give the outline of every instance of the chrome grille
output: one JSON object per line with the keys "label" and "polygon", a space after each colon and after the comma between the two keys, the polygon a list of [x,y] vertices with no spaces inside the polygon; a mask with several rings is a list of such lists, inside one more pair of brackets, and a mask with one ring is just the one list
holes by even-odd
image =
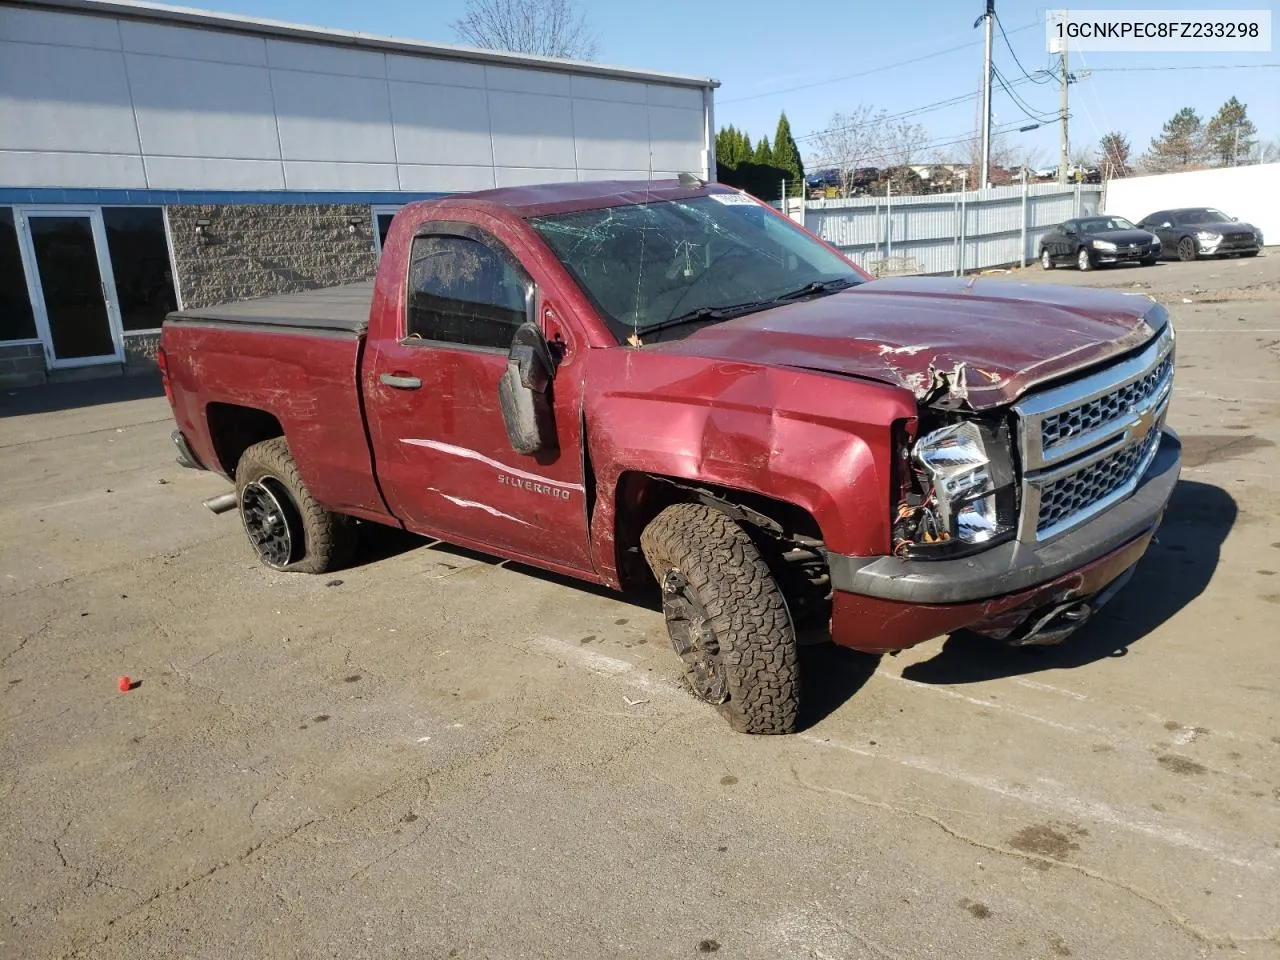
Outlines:
{"label": "chrome grille", "polygon": [[1026,541],[1045,541],[1069,530],[1132,493],[1156,454],[1172,393],[1174,358],[1172,328],[1166,324],[1160,334],[1139,354],[1067,384],[1028,397],[1013,408],[1019,419],[1019,451],[1022,463],[1022,492],[1018,539]]}
{"label": "chrome grille", "polygon": [[1042,449],[1047,452],[1064,440],[1093,431],[1123,416],[1136,407],[1145,404],[1157,391],[1172,371],[1173,361],[1171,356],[1167,356],[1156,368],[1139,379],[1103,396],[1062,412],[1046,416],[1041,420]]}
{"label": "chrome grille", "polygon": [[1041,534],[1056,527],[1080,512],[1111,497],[1139,478],[1149,465],[1159,441],[1162,423],[1158,422],[1153,425],[1140,443],[1124,447],[1084,468],[1044,485],[1041,489],[1036,533]]}

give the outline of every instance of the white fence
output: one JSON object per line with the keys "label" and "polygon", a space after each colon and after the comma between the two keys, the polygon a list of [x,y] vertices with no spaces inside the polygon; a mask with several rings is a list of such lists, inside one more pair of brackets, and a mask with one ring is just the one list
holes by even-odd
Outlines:
{"label": "white fence", "polygon": [[812,201],[788,200],[788,214],[875,275],[894,273],[951,274],[1036,260],[1040,238],[1056,225],[1069,218],[1099,213],[1102,205],[1102,186],[1092,185],[1032,184],[947,194]]}
{"label": "white fence", "polygon": [[1110,181],[1107,185],[1105,212],[1124,216],[1135,221],[1161,210],[1183,207],[1212,207],[1261,229],[1265,239],[1272,243],[1280,242],[1280,164],[1272,163],[1159,175],[1126,178]]}

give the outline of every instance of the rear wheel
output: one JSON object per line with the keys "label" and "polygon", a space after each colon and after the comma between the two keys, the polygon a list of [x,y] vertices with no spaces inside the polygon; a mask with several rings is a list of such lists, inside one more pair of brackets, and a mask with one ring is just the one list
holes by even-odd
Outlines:
{"label": "rear wheel", "polygon": [[1190,237],[1184,237],[1178,242],[1177,252],[1179,260],[1186,262],[1193,261],[1197,258],[1197,252],[1195,240]]}
{"label": "rear wheel", "polygon": [[782,593],[761,554],[744,529],[721,512],[701,504],[677,504],[665,509],[646,527],[641,538],[642,551],[662,591],[663,609],[671,642],[684,664],[686,684],[696,697],[715,706],[736,731],[757,734],[787,734],[795,731],[799,704],[799,672],[795,630]]}
{"label": "rear wheel", "polygon": [[245,531],[262,562],[275,569],[309,573],[323,573],[345,564],[354,552],[355,532],[350,518],[328,511],[312,498],[302,481],[284,438],[278,437],[251,446],[242,455],[236,469],[237,498]]}
{"label": "rear wheel", "polygon": [[1040,264],[1043,270],[1052,270],[1054,266],[1052,258],[1047,248],[1042,250],[1040,257]]}
{"label": "rear wheel", "polygon": [[1078,251],[1077,260],[1077,265],[1079,270],[1083,272],[1093,269],[1093,263],[1090,255],[1088,249],[1083,247]]}

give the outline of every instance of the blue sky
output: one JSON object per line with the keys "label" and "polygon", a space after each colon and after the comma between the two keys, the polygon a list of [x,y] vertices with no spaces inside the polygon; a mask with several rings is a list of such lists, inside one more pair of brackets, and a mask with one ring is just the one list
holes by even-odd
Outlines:
{"label": "blue sky", "polygon": [[[582,0],[582,7],[599,37],[601,63],[714,77],[723,83],[717,94],[717,124],[734,123],[753,137],[773,133],[779,112],[785,108],[805,154],[804,135],[825,127],[833,113],[869,104],[895,114],[973,93],[981,87],[982,35],[972,25],[983,9],[983,0],[911,0],[897,4],[866,0],[805,4],[737,0]],[[1280,139],[1280,69],[1247,69],[1249,64],[1280,63],[1280,50],[1267,53],[1095,53],[1071,56],[1072,71],[1098,71],[1071,87],[1071,144],[1095,146],[1102,133],[1115,128],[1127,134],[1137,156],[1167,119],[1182,106],[1192,106],[1207,120],[1232,94],[1245,103],[1262,139]],[[449,25],[464,8],[464,0],[346,0],[185,0],[189,5],[309,24],[444,42],[458,42]],[[1058,86],[1020,81],[1013,90],[1032,111],[1052,118],[1035,132],[1008,134],[1011,147],[1045,167],[1056,163],[1058,148]],[[997,0],[997,12],[1019,61],[1031,73],[1050,65],[1045,46],[1045,6],[1026,0]],[[1088,9],[1272,9],[1273,31],[1280,28],[1275,4],[1253,0],[1087,0]],[[977,98],[914,115],[937,142],[967,134],[975,127]],[[1033,124],[997,85],[992,105],[996,124]],[[1011,83],[1024,75],[997,31],[995,65]],[[963,45],[960,49],[905,66],[892,65]],[[1230,69],[1191,69],[1228,64]],[[1136,67],[1178,68],[1138,71]]]}

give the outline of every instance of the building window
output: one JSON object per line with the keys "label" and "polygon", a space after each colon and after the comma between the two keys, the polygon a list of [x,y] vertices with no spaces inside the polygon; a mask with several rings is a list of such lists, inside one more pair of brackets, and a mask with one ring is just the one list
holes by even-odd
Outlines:
{"label": "building window", "polygon": [[162,210],[157,207],[103,207],[102,214],[123,329],[127,332],[159,329],[165,316],[177,308]]}
{"label": "building window", "polygon": [[376,243],[376,254],[380,257],[383,248],[394,216],[400,207],[386,206],[376,206],[372,208],[375,229]]}
{"label": "building window", "polygon": [[37,335],[33,309],[30,302],[13,210],[7,207],[0,207],[0,341],[35,339]]}
{"label": "building window", "polygon": [[474,240],[455,236],[417,237],[413,242],[409,277],[408,334],[409,338],[505,350],[510,346],[516,329],[525,319],[524,303],[526,283],[506,261],[488,246]]}

